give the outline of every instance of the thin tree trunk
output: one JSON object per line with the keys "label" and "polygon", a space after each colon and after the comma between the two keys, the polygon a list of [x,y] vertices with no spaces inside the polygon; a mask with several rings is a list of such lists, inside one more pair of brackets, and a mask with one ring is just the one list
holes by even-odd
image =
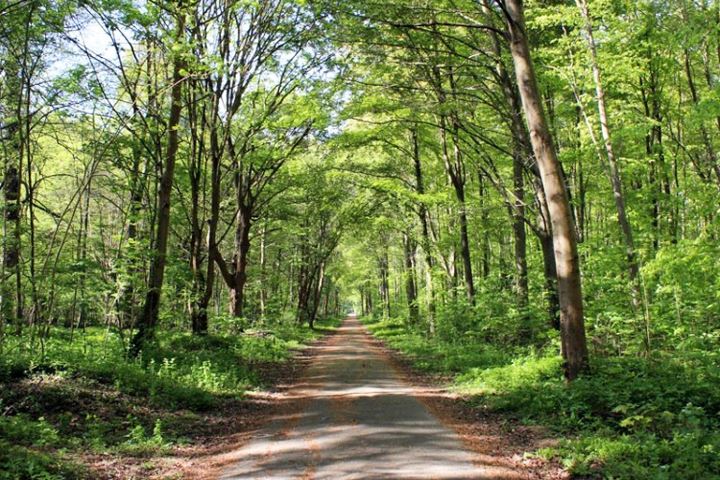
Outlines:
{"label": "thin tree trunk", "polygon": [[29,256],[29,276],[31,303],[31,307],[28,313],[28,323],[32,329],[41,315],[36,279],[36,250],[35,205],[35,186],[32,174],[32,162],[33,158],[29,134],[32,127],[31,98],[31,85],[29,81],[25,81],[25,94],[23,100],[23,119],[25,124],[24,129],[26,133],[23,139],[25,143],[24,151],[26,162],[25,174],[26,196],[25,200],[28,206],[28,210]]}
{"label": "thin tree trunk", "polygon": [[481,271],[483,278],[489,277],[491,268],[491,251],[490,244],[489,221],[489,207],[486,202],[487,194],[487,189],[482,172],[479,172],[478,177],[478,185],[481,214],[481,222],[482,234],[481,245]]}
{"label": "thin tree trunk", "polygon": [[203,271],[203,247],[202,230],[200,215],[200,192],[202,175],[201,170],[199,154],[194,146],[193,158],[190,169],[191,204],[190,221],[190,268],[193,280],[193,294],[190,303],[190,314],[192,322],[192,330],[194,334],[203,335],[207,330],[207,316],[198,311],[203,309],[202,302],[207,280]]}
{"label": "thin tree trunk", "polygon": [[631,285],[632,302],[634,310],[638,308],[641,300],[641,290],[639,274],[639,268],[635,250],[632,228],[627,215],[621,177],[614,151],[606,108],[604,90],[601,77],[601,73],[597,58],[596,44],[594,38],[591,18],[586,0],[576,0],[577,5],[584,19],[588,45],[590,53],[599,119],[609,168],[609,172],[617,213],[618,222],[621,229],[625,245],[628,273]]}
{"label": "thin tree trunk", "polygon": [[521,146],[513,146],[513,172],[514,198],[515,203],[512,216],[515,272],[514,287],[518,309],[523,320],[523,336],[531,334],[527,331],[528,281],[527,252],[527,241],[525,225],[525,220],[523,162],[523,150]]}
{"label": "thin tree trunk", "polygon": [[409,234],[405,234],[403,240],[405,267],[405,286],[409,317],[409,323],[414,326],[419,322],[419,310],[417,300],[417,288],[415,278],[415,244]]}
{"label": "thin tree trunk", "polygon": [[455,120],[451,120],[451,126],[453,134],[453,157],[451,162],[446,132],[447,126],[447,122],[445,116],[441,114],[441,138],[442,142],[443,156],[448,174],[455,193],[458,204],[458,218],[460,230],[460,254],[463,266],[463,270],[466,293],[468,300],[473,303],[475,294],[472,269],[472,264],[469,243],[467,214],[466,209],[465,186],[464,172],[462,172],[462,160],[461,153],[459,149],[459,139],[457,138],[459,126]]}
{"label": "thin tree trunk", "polygon": [[308,318],[308,322],[310,329],[314,329],[314,323],[316,319],[319,305],[320,296],[325,283],[325,262],[322,262],[319,267],[319,272],[317,275],[317,279],[312,286],[312,302]]}
{"label": "thin tree trunk", "polygon": [[[459,133],[460,123],[457,113],[454,109],[450,115],[453,141],[453,158],[457,174],[458,185],[456,185],[456,191],[460,202],[461,252],[463,263],[464,279],[468,297],[470,302],[474,304],[475,298],[475,291],[470,250],[468,230],[468,223],[466,207],[464,183],[465,183],[464,167],[460,143]],[[455,77],[451,68],[449,76],[453,101],[457,103],[457,89]],[[457,190],[460,185],[460,191]]]}
{"label": "thin tree trunk", "polygon": [[86,264],[87,260],[88,247],[89,227],[90,205],[92,178],[91,176],[87,182],[85,189],[85,195],[84,206],[82,209],[82,224],[81,233],[82,231],[79,260],[82,266],[82,272],[80,277],[78,286],[80,298],[81,299],[77,324],[79,328],[85,329],[87,322],[87,295],[86,288],[87,266]]}
{"label": "thin tree trunk", "polygon": [[384,247],[383,251],[379,259],[380,283],[380,295],[383,306],[383,318],[389,318],[391,315],[391,304],[389,287],[388,268],[388,260],[387,247]]}
{"label": "thin tree trunk", "polygon": [[[168,143],[163,173],[161,178],[158,196],[159,209],[157,219],[157,224],[154,253],[149,274],[148,288],[142,313],[137,323],[138,330],[133,340],[131,353],[136,356],[143,347],[145,342],[153,338],[156,325],[158,321],[161,292],[163,284],[168,238],[170,227],[170,205],[176,159],[179,142],[178,132],[182,106],[182,73],[185,61],[179,54],[173,61],[173,70],[171,92],[171,105],[168,126]],[[182,2],[178,2],[179,16],[177,20],[176,37],[178,41],[183,38],[185,25],[185,14],[182,10]]]}
{"label": "thin tree trunk", "polygon": [[646,152],[650,161],[648,180],[651,191],[651,223],[653,235],[652,245],[655,251],[659,250],[662,233],[662,222],[661,218],[663,203],[661,199],[664,193],[669,195],[669,187],[665,181],[665,161],[663,144],[662,123],[663,118],[658,97],[657,73],[651,64],[648,80],[640,79],[640,85],[644,109],[646,117],[652,120],[653,124],[646,136]]}
{"label": "thin tree trunk", "polygon": [[235,252],[233,264],[234,270],[232,274],[233,280],[230,286],[230,302],[231,314],[235,317],[244,317],[244,291],[247,280],[247,275],[248,255],[250,247],[250,240],[249,236],[251,227],[251,215],[250,210],[243,206],[239,207],[237,217],[237,223],[235,239]]}
{"label": "thin tree trunk", "polygon": [[[526,142],[527,132],[522,123],[521,106],[517,90],[512,81],[503,61],[502,52],[498,36],[495,32],[491,32],[493,52],[496,58],[496,72],[508,108],[510,112],[510,128],[512,136],[513,182],[513,197],[514,203],[511,210],[514,240],[515,278],[514,286],[519,310],[523,312],[527,311],[528,299],[527,243],[525,224],[525,200],[524,171],[528,154],[530,149]],[[490,14],[489,0],[484,0],[483,3],[486,14]],[[485,261],[484,264],[489,271],[489,262]],[[523,313],[524,318],[528,316]],[[480,181],[482,186],[482,177]]]}
{"label": "thin tree trunk", "polygon": [[3,243],[3,272],[1,297],[3,321],[9,324],[15,324],[17,333],[21,331],[23,315],[22,307],[21,268],[20,257],[21,245],[21,200],[20,196],[22,180],[22,162],[24,146],[21,128],[19,110],[19,99],[21,87],[14,88],[15,83],[20,81],[19,75],[9,70],[6,74],[9,93],[12,102],[17,101],[17,105],[10,105],[10,109],[16,114],[7,123],[7,136],[5,152],[5,167],[3,183],[4,204]]}
{"label": "thin tree trunk", "polygon": [[[435,302],[435,296],[433,288],[432,274],[434,266],[434,261],[431,250],[431,241],[428,222],[428,210],[425,204],[421,199],[418,210],[418,216],[421,223],[422,233],[422,248],[425,255],[426,273],[426,290],[428,309],[428,324],[431,331],[434,331],[434,321],[436,309]],[[413,158],[415,177],[415,185],[416,191],[421,197],[425,193],[423,177],[422,163],[420,153],[417,126],[411,130],[411,135],[413,150]]]}
{"label": "thin tree trunk", "polygon": [[130,322],[123,322],[124,317],[128,320],[136,317],[135,280],[138,275],[141,268],[135,250],[135,242],[137,238],[143,198],[143,184],[140,171],[142,162],[140,145],[133,145],[133,162],[130,181],[130,200],[127,230],[127,239],[129,248],[128,263],[128,283],[121,288],[119,305],[121,326]]}
{"label": "thin tree trunk", "polygon": [[267,236],[267,225],[265,224],[262,228],[260,240],[260,274],[259,297],[260,315],[264,320],[266,313],[267,292],[266,283],[266,278]]}

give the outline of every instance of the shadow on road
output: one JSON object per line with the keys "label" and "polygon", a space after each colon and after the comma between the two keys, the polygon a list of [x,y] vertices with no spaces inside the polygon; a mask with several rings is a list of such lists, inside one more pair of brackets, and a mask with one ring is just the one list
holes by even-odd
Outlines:
{"label": "shadow on road", "polygon": [[442,394],[433,390],[416,388],[404,382],[386,357],[373,344],[357,319],[350,317],[328,341],[314,348],[318,349],[305,376],[284,395],[279,413],[242,448],[226,455],[224,461],[228,466],[221,479],[281,479],[298,478],[311,479],[408,479],[419,478],[454,479],[509,479],[528,478],[503,459],[484,456],[482,460],[464,446],[456,432],[447,427],[424,406],[422,398]]}

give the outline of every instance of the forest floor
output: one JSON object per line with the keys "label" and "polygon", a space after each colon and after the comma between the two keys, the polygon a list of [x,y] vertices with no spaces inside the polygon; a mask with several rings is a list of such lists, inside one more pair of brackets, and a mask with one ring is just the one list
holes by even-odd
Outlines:
{"label": "forest floor", "polygon": [[317,330],[324,335],[307,347],[295,351],[292,358],[280,363],[269,363],[259,367],[259,376],[266,387],[248,392],[242,399],[226,403],[222,409],[215,410],[204,418],[202,431],[197,431],[191,443],[174,448],[172,454],[158,460],[152,473],[152,478],[162,479],[215,480],[236,460],[235,452],[261,433],[263,428],[271,419],[293,415],[297,408],[289,393],[303,376],[309,365],[315,362],[317,355],[335,334],[334,330],[321,328]]}
{"label": "forest floor", "polygon": [[67,330],[60,327],[51,331],[42,358],[36,350],[21,349],[27,338],[16,336],[0,358],[0,480],[40,478],[47,480],[119,480],[203,478],[222,466],[222,454],[237,448],[270,416],[283,407],[282,392],[299,377],[316,350],[306,347],[327,338],[338,322],[328,319],[313,332],[306,327],[267,325],[272,330],[249,330],[243,333],[198,337],[182,332],[163,335],[143,359],[129,360],[124,355],[122,344],[115,333],[96,327],[76,332],[72,341]]}
{"label": "forest floor", "polygon": [[184,334],[161,338],[155,350],[148,353],[147,362],[127,362],[102,330],[89,330],[70,344],[64,331],[53,332],[42,364],[15,354],[0,370],[0,480],[22,478],[124,480],[154,479],[277,478],[461,478],[561,479],[569,477],[557,464],[526,454],[556,443],[544,429],[522,425],[514,418],[473,407],[465,397],[448,389],[449,378],[414,369],[408,358],[386,347],[352,317],[339,328],[293,329],[200,338]]}
{"label": "forest floor", "polygon": [[[270,478],[435,478],[550,479],[567,478],[567,474],[555,464],[523,455],[553,442],[542,430],[521,426],[497,415],[479,414],[477,410],[469,408],[463,398],[445,390],[445,379],[416,372],[396,353],[386,348],[352,317],[345,321],[338,333],[311,347],[304,356],[308,367],[290,388],[286,388],[267,399],[275,407],[262,409],[254,426],[265,425],[234,440],[240,442],[250,439],[243,447],[213,455],[211,462],[201,461],[183,473],[191,478],[213,478],[220,472],[223,479]],[[279,382],[287,386],[292,379],[286,378]]]}

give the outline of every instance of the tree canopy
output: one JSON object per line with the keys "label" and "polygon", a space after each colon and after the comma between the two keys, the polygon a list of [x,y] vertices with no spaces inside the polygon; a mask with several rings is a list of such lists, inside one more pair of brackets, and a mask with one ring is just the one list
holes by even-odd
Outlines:
{"label": "tree canopy", "polygon": [[[0,367],[63,364],[53,355],[103,331],[116,360],[146,371],[169,335],[191,333],[190,338],[244,338],[248,332],[314,327],[317,321],[355,311],[383,332],[404,332],[397,346],[438,367],[447,351],[476,353],[447,370],[493,386],[490,367],[524,364],[540,385],[547,373],[560,393],[546,402],[567,413],[574,381],[591,386],[619,370],[635,371],[650,384],[663,366],[681,377],[666,403],[622,391],[595,410],[587,398],[567,428],[586,431],[594,420],[604,428],[592,438],[634,435],[653,446],[646,472],[609,471],[608,478],[708,478],[718,474],[718,392],[701,393],[716,387],[720,333],[720,57],[719,4],[709,0],[392,0],[193,0],[136,2],[128,0],[0,0],[0,155],[2,170],[2,262],[0,268]],[[576,469],[592,469],[595,452],[588,439],[578,450]],[[683,467],[660,449],[684,449]]]}

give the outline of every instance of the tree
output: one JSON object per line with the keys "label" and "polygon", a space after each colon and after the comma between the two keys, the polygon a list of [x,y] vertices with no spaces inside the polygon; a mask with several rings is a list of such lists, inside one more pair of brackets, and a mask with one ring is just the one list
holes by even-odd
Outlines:
{"label": "tree", "polygon": [[558,277],[558,288],[560,307],[560,319],[562,339],[562,353],[565,360],[565,374],[568,380],[572,380],[588,368],[588,353],[585,332],[579,258],[577,248],[576,233],[562,171],[545,118],[532,62],[526,34],[523,8],[520,0],[497,1],[506,18],[510,37],[509,42],[531,142],[540,172],[552,226],[556,265]]}
{"label": "tree", "polygon": [[175,167],[179,144],[179,129],[182,107],[182,94],[185,64],[183,43],[185,38],[186,13],[182,2],[178,2],[174,13],[176,28],[174,38],[175,55],[173,62],[172,82],[170,88],[170,110],[168,122],[168,140],[158,194],[158,211],[155,241],[153,247],[153,255],[149,275],[147,291],[142,311],[136,323],[138,329],[133,339],[132,351],[136,356],[147,341],[154,336],[154,331],[157,325],[165,270],[168,240],[170,228],[170,213]]}
{"label": "tree", "polygon": [[639,267],[635,252],[635,247],[632,229],[626,211],[622,181],[614,150],[605,102],[605,96],[600,69],[597,58],[596,45],[593,33],[592,21],[590,15],[587,0],[575,0],[584,21],[595,87],[597,106],[601,129],[609,169],[609,173],[617,214],[618,222],[620,226],[625,244],[629,278],[631,286],[633,304],[636,310],[639,306],[641,293],[639,274]]}

